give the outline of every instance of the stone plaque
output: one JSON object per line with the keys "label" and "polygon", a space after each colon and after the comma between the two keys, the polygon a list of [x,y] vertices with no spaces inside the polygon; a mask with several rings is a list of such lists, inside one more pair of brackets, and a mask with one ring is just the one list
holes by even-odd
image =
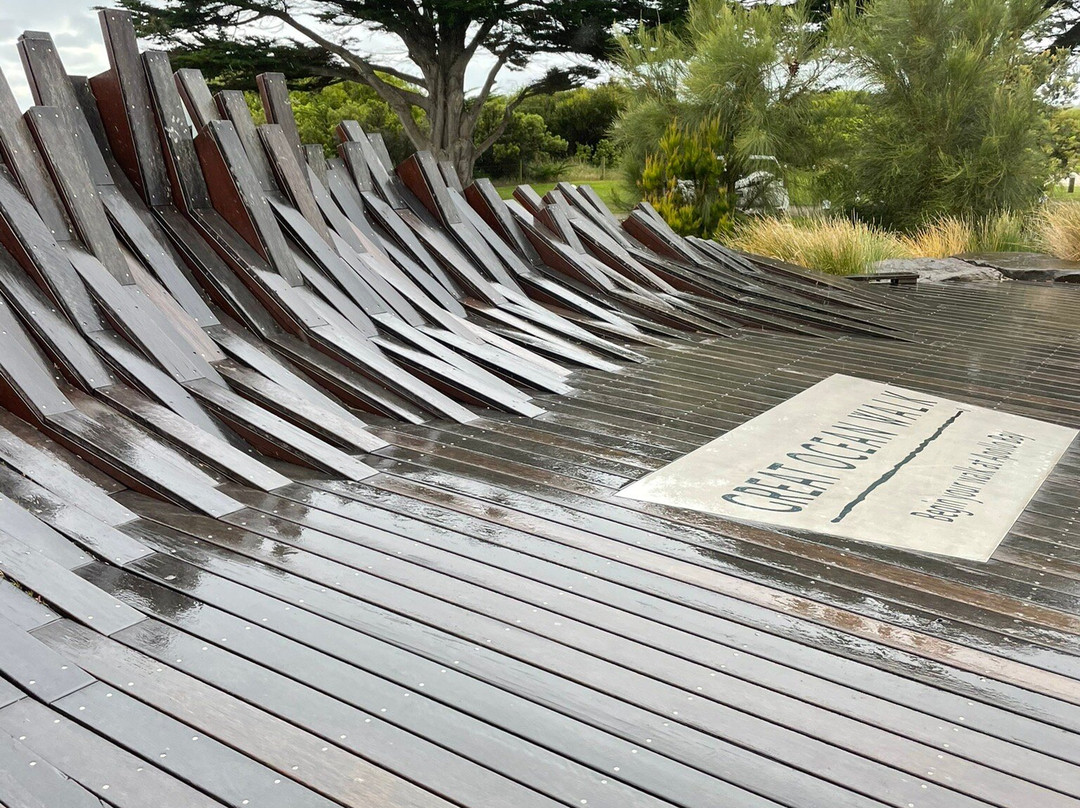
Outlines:
{"label": "stone plaque", "polygon": [[724,435],[624,488],[618,496],[692,509],[732,519],[980,561],[987,560],[1075,437],[1076,430],[889,385],[835,374]]}

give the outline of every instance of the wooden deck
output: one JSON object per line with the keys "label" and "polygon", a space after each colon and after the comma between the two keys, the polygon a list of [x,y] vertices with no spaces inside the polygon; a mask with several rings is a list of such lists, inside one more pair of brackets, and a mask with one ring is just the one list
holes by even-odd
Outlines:
{"label": "wooden deck", "polygon": [[375,138],[344,124],[339,161],[299,144],[281,76],[259,82],[270,125],[257,129],[235,94],[213,97],[196,70],[173,74],[163,54],[139,54],[126,16],[102,12],[111,71],[71,82],[48,35],[30,32],[19,41],[38,105],[23,116],[0,84],[0,808],[326,806],[642,808],[1080,806],[1080,447],[1071,447],[986,564],[756,526],[614,496],[623,487],[838,372],[1073,427],[1080,427],[1080,288],[1023,282],[966,286],[854,284],[674,236],[646,206],[619,224],[584,189],[564,186],[541,200],[525,189],[506,207],[483,181],[466,189],[426,154],[392,170]]}
{"label": "wooden deck", "polygon": [[996,287],[890,290],[889,300],[918,311],[889,316],[912,342],[778,337],[749,332],[648,350],[649,360],[613,375],[584,370],[572,378],[577,394],[544,400],[549,413],[534,419],[488,415],[471,425],[379,426],[388,446],[364,458],[378,473],[358,482],[278,464],[290,483],[268,492],[228,483],[218,489],[242,507],[217,519],[128,490],[109,489],[56,445],[19,446],[12,433],[4,449],[22,472],[2,492],[24,506],[81,495],[44,521],[77,543],[99,542],[100,560],[57,562],[51,543],[28,551],[29,535],[12,527],[0,544],[4,572],[68,614],[61,616],[7,583],[0,584],[4,655],[5,805],[22,792],[51,805],[77,805],[94,795],[115,805],[531,805],[1071,805],[1080,797],[1080,550],[1070,532],[1078,514],[1078,463],[1075,451],[1059,466],[989,563],[964,562],[858,543],[780,535],[694,514],[611,498],[621,486],[836,371],[857,374],[1076,425],[1080,290],[1007,283]]}

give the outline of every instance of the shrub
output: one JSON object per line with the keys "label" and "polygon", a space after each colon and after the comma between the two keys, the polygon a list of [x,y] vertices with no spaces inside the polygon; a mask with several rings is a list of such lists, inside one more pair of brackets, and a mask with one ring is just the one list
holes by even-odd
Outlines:
{"label": "shrub", "polygon": [[714,121],[690,129],[672,122],[660,141],[655,153],[647,157],[639,185],[643,198],[648,201],[676,232],[683,234],[726,232],[731,226],[733,208],[726,190],[726,175],[724,163],[718,159],[715,150],[719,127]]}
{"label": "shrub", "polygon": [[1045,205],[1035,217],[1035,241],[1039,248],[1059,258],[1072,261],[1080,261],[1080,204],[1065,202]]}
{"label": "shrub", "polygon": [[945,257],[976,250],[976,234],[970,218],[954,216],[940,216],[916,230],[901,237],[901,241],[912,255],[916,257],[934,258]]}
{"label": "shrub", "polygon": [[[505,177],[516,176],[523,171],[530,176],[534,175],[533,166],[550,164],[563,158],[566,154],[568,145],[566,141],[552,133],[541,115],[514,110],[505,130],[491,148],[477,159],[476,166],[477,171],[490,176]],[[489,99],[481,112],[476,132],[478,142],[489,135],[503,119],[508,99],[500,96]]]}

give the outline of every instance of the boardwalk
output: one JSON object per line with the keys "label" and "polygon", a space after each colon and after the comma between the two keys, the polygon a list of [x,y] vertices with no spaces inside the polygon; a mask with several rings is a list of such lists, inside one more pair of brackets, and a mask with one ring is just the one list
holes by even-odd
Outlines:
{"label": "boardwalk", "polygon": [[1080,451],[1072,446],[987,563],[766,529],[614,496],[628,484],[838,372],[1069,426],[1080,427],[1080,289],[1022,282],[971,286],[855,286],[676,238],[643,208],[621,230],[580,188],[503,207],[484,183],[462,190],[425,156],[390,172],[374,141],[344,125],[340,157],[328,162],[294,140],[283,83],[271,75],[261,87],[271,126],[257,131],[237,96],[213,97],[196,73],[173,74],[162,54],[138,54],[124,15],[103,12],[113,70],[88,82],[69,81],[46,34],[26,34],[20,44],[40,105],[23,116],[0,91],[0,328],[0,805],[7,807],[456,806],[463,808],[726,806],[1062,807],[1080,805]]}

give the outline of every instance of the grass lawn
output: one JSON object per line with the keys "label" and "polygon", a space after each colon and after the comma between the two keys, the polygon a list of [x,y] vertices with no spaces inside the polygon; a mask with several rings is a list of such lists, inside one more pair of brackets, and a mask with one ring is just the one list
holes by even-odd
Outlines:
{"label": "grass lawn", "polygon": [[1049,189],[1047,194],[1050,199],[1057,201],[1062,201],[1075,202],[1080,201],[1080,181],[1078,181],[1072,194],[1068,193],[1067,188],[1057,183],[1053,184]]}
{"label": "grass lawn", "polygon": [[[627,213],[632,205],[619,180],[612,179],[598,180],[588,180],[574,181],[574,184],[589,184],[615,214],[622,214]],[[501,197],[505,199],[510,198],[517,183],[508,183],[506,184],[497,184],[497,189]],[[537,193],[542,196],[554,188],[556,183],[530,183]]]}

